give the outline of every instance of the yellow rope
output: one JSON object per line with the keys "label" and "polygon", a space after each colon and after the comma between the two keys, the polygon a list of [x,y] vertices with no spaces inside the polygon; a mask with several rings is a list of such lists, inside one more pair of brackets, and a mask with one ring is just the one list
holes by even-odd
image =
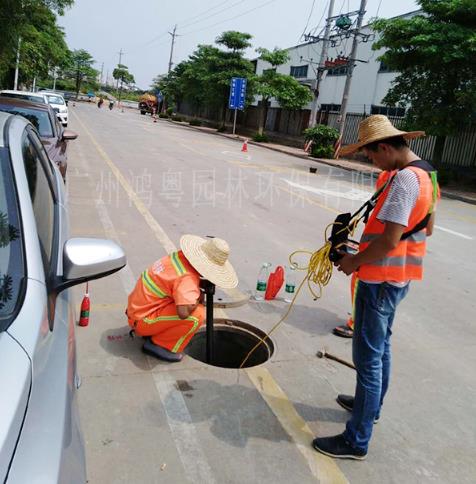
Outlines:
{"label": "yellow rope", "polygon": [[[328,239],[327,234],[329,227],[331,227],[337,222],[333,222],[327,226],[324,232],[325,243],[321,248],[314,252],[302,250],[294,251],[289,257],[289,263],[298,270],[307,271],[305,276],[299,285],[291,302],[289,307],[284,315],[272,328],[248,353],[242,362],[239,368],[243,367],[253,352],[268,339],[271,334],[284,322],[290,313],[297,297],[306,282],[315,301],[322,296],[322,288],[328,284],[332,276],[333,270],[333,264],[328,257],[332,246]],[[309,264],[301,268],[293,259],[297,254],[306,254],[310,255]],[[353,220],[348,226],[346,226],[337,233],[347,230],[352,237],[360,218]]]}

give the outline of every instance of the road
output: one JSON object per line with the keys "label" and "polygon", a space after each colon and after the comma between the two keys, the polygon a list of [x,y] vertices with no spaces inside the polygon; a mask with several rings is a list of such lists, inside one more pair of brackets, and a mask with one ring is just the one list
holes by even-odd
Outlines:
{"label": "road", "polygon": [[[81,135],[70,147],[68,183],[72,235],[113,238],[127,251],[128,265],[120,273],[89,285],[92,303],[90,327],[77,329],[78,362],[82,380],[80,408],[86,445],[89,483],[214,483],[352,482],[357,483],[470,483],[476,475],[476,424],[474,406],[476,399],[476,325],[474,321],[476,206],[443,199],[438,208],[437,229],[429,241],[424,281],[415,283],[398,310],[393,337],[393,371],[390,389],[365,462],[335,461],[318,454],[309,446],[313,436],[341,433],[349,415],[334,402],[338,393],[353,393],[356,378],[353,370],[314,355],[323,347],[344,358],[351,359],[351,341],[332,336],[331,329],[346,320],[350,305],[349,279],[337,271],[317,302],[304,288],[289,317],[272,336],[275,353],[263,366],[241,370],[215,368],[187,357],[179,364],[170,365],[141,354],[141,338],[129,339],[124,310],[128,294],[143,269],[177,246],[182,233],[220,236],[231,243],[231,260],[239,274],[241,291],[251,294],[261,262],[285,265],[291,252],[300,249],[314,251],[324,243],[324,230],[339,212],[356,209],[371,192],[372,180],[351,172],[317,164],[317,174],[310,174],[308,161],[254,146],[242,154],[240,143],[160,120],[157,124],[133,111],[107,110],[79,103],[71,111],[70,127]],[[227,316],[269,331],[288,306],[280,300],[269,303],[251,302],[243,307],[226,310]],[[76,289],[78,304],[84,288]]]}

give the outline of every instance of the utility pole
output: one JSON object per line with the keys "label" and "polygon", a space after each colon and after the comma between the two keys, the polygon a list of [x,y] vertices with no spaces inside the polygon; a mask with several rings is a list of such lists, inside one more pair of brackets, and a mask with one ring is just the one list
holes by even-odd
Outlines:
{"label": "utility pole", "polygon": [[332,25],[333,20],[333,13],[335,0],[330,0],[329,5],[328,16],[326,20],[326,24],[323,41],[319,65],[317,74],[316,83],[314,90],[315,95],[312,106],[310,118],[309,127],[312,127],[316,125],[316,120],[318,108],[319,87],[324,73],[325,67],[325,62],[328,56],[328,49],[330,37],[330,33]]}
{"label": "utility pole", "polygon": [[[122,57],[124,54],[121,47],[121,49],[119,53],[118,52],[119,58],[118,66],[120,65],[122,61]],[[117,91],[119,88],[119,79],[117,79],[116,88]]]}
{"label": "utility pole", "polygon": [[20,59],[20,53],[21,41],[21,37],[19,37],[18,40],[17,50],[16,61],[15,73],[14,80],[14,90],[17,90],[18,88],[19,67]]}
{"label": "utility pole", "polygon": [[339,119],[340,119],[340,125],[339,132],[341,138],[344,132],[347,112],[348,101],[352,78],[354,67],[354,63],[356,62],[356,58],[359,36],[363,21],[367,0],[361,0],[360,10],[359,10],[356,28],[353,35],[353,40],[351,54],[350,54],[348,67],[344,91],[341,103],[341,107]]}
{"label": "utility pole", "polygon": [[104,62],[102,62],[102,64],[101,69],[99,82],[100,86],[101,87],[103,83],[103,74],[104,66]]}
{"label": "utility pole", "polygon": [[173,61],[173,53],[176,35],[178,35],[176,33],[177,25],[175,25],[173,31],[174,32],[169,32],[172,38],[171,45],[170,55],[168,69],[169,74],[170,72],[173,64],[172,59]]}

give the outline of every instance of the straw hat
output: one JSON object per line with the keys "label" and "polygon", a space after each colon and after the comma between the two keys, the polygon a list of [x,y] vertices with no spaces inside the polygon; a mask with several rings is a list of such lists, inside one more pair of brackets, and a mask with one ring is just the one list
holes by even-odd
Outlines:
{"label": "straw hat", "polygon": [[228,260],[230,249],[228,244],[225,240],[218,238],[204,239],[198,236],[188,234],[181,237],[180,242],[180,246],[185,256],[192,266],[205,278],[217,286],[224,288],[235,288],[238,284],[238,278],[234,269]]}
{"label": "straw hat", "polygon": [[371,143],[398,136],[402,136],[407,140],[426,135],[424,131],[415,131],[409,132],[401,131],[395,128],[387,117],[383,115],[372,115],[365,119],[359,123],[358,138],[358,142],[341,148],[339,155],[346,155],[354,152]]}

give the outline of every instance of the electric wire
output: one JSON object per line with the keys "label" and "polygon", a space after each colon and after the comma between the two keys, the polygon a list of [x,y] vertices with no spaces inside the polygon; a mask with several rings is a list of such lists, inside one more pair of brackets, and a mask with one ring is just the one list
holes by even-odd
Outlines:
{"label": "electric wire", "polygon": [[207,26],[203,28],[181,34],[183,36],[189,35],[193,33],[201,32],[202,31],[207,30],[221,24],[241,17],[247,14],[264,7],[270,4],[275,2],[277,0],[270,0],[258,6],[248,10],[242,13],[230,18],[224,19],[214,24]]}
{"label": "electric wire", "polygon": [[313,13],[315,4],[315,0],[313,0],[311,8],[308,16],[307,21],[302,33],[299,38],[298,41],[299,42],[303,37],[306,31],[310,21],[311,17]]}
{"label": "electric wire", "polygon": [[230,9],[245,2],[246,0],[240,0],[225,8],[213,13],[210,15],[202,19],[195,20],[195,21],[183,24],[178,24],[183,28],[188,27],[197,23],[200,23],[219,14],[229,10]]}
{"label": "electric wire", "polygon": [[[333,264],[329,258],[332,245],[327,235],[329,228],[339,223],[333,222],[327,226],[324,232],[325,243],[321,248],[314,252],[299,250],[292,253],[289,257],[289,262],[296,270],[307,271],[306,274],[300,283],[290,304],[284,315],[258,343],[251,349],[243,360],[239,368],[243,368],[249,358],[258,347],[265,342],[276,329],[286,320],[290,313],[299,294],[306,283],[311,294],[315,300],[319,299],[322,295],[323,288],[328,285],[331,279],[333,271]],[[358,224],[366,215],[362,215],[351,220],[348,225],[342,228],[336,235],[347,230],[352,237]],[[297,254],[306,254],[310,256],[308,266],[300,267],[293,259]],[[336,249],[340,248],[337,245]]]}

